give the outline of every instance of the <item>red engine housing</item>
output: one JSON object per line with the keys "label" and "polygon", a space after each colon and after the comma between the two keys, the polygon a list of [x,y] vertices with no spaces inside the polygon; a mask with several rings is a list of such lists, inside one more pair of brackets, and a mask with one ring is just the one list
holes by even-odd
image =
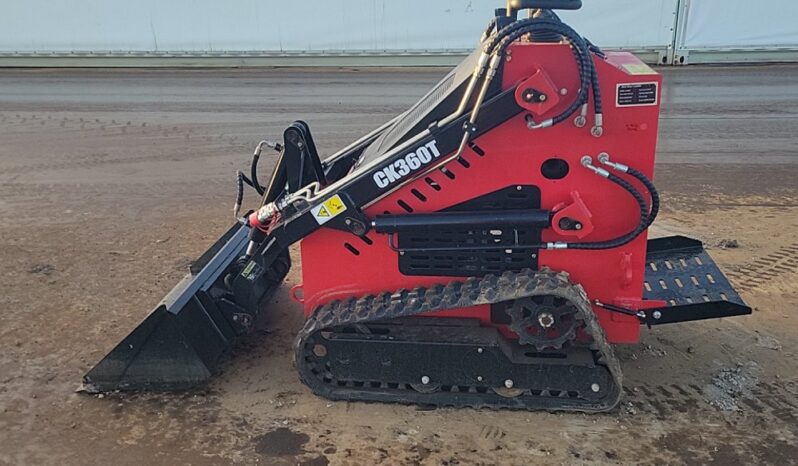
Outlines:
{"label": "red engine housing", "polygon": [[[567,45],[515,43],[507,52],[502,79],[502,89],[508,89],[525,80],[531,80],[541,86],[554,85],[558,93],[552,105],[525,104],[518,94],[519,104],[527,110],[474,140],[485,155],[480,155],[468,148],[463,156],[467,163],[449,162],[446,166],[453,179],[436,169],[429,175],[442,189],[435,191],[423,177],[408,183],[365,210],[369,218],[384,213],[406,213],[399,200],[415,213],[433,212],[512,185],[536,185],[541,191],[541,208],[553,211],[564,206],[590,219],[579,238],[554,228],[543,230],[543,241],[601,241],[621,235],[635,227],[639,220],[639,207],[627,192],[583,167],[579,160],[585,155],[592,155],[595,164],[598,153],[608,152],[614,161],[637,168],[649,177],[653,177],[662,78],[630,53],[607,53],[606,59],[595,58],[603,102],[603,134],[599,137],[592,135],[592,101],[586,126],[579,128],[570,120],[548,128],[533,130],[527,128],[527,114],[539,121],[559,113],[572,101],[579,86],[579,76],[571,51]],[[306,316],[319,305],[331,300],[447,282],[455,278],[432,276],[406,276],[399,272],[398,254],[389,247],[388,237],[371,231],[364,240],[345,232],[324,228],[301,240],[303,302]],[[646,250],[646,233],[622,247],[605,250],[540,250],[539,265],[569,272],[572,282],[582,284],[590,298],[634,309],[652,307],[642,299]],[[611,343],[633,343],[639,340],[640,324],[637,318],[594,308]],[[618,94],[625,84],[656,83],[656,101],[640,105],[618,105]],[[492,325],[489,306],[482,306],[436,312],[436,316],[479,318],[484,325]],[[569,165],[568,175],[561,179],[546,179],[541,172],[541,165],[549,158],[564,159]],[[424,202],[412,193],[413,188],[424,195]],[[634,185],[645,194],[643,185]]]}

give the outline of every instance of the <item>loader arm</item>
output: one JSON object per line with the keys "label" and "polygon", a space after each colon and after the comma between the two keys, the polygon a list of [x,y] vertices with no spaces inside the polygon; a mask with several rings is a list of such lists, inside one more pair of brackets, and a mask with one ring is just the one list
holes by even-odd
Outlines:
{"label": "loader arm", "polygon": [[[273,262],[292,244],[323,227],[339,229],[360,236],[365,234],[372,228],[372,220],[365,216],[363,209],[409,182],[450,160],[447,156],[455,152],[461,140],[463,124],[467,121],[467,116],[462,116],[443,127],[439,128],[434,125],[367,164],[357,168],[346,177],[318,191],[307,190],[286,197],[282,220],[271,227],[271,233],[260,241],[260,246],[252,256],[251,263],[247,264],[251,273],[238,275],[232,285],[237,302],[250,309],[256,309],[262,299],[263,288],[252,287],[253,277],[257,277],[261,270],[268,270]],[[489,131],[522,111],[521,107],[517,106],[514,88],[500,93],[485,103],[474,137]],[[332,199],[340,200],[343,206],[329,221],[317,215],[318,210]],[[419,150],[429,152],[429,161],[412,168],[404,159],[410,154],[417,154]],[[397,182],[392,182],[383,170],[393,167],[397,164],[408,168]]]}

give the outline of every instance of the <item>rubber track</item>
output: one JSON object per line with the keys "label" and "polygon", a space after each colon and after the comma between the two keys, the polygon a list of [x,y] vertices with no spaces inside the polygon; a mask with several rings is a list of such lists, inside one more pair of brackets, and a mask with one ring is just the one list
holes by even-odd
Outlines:
{"label": "rubber track", "polygon": [[[506,272],[500,276],[492,275],[428,287],[421,287],[410,290],[401,289],[393,293],[385,293],[329,302],[316,309],[297,336],[294,345],[295,365],[302,381],[318,395],[333,399],[412,403],[440,406],[462,406],[495,408],[563,410],[587,412],[601,412],[613,409],[620,402],[622,382],[620,365],[594,313],[583,288],[570,282],[566,272],[555,272],[547,268],[536,271],[527,269],[517,272]],[[594,404],[562,398],[562,404],[551,404],[551,397],[541,406],[536,406],[533,395],[527,393],[517,398],[504,398],[491,393],[478,393],[479,396],[456,396],[463,393],[451,393],[451,398],[441,401],[443,393],[437,392],[435,398],[408,388],[399,398],[384,394],[384,390],[363,388],[355,390],[326,383],[312,372],[313,367],[306,356],[311,354],[315,333],[334,327],[375,322],[412,316],[426,312],[495,303],[540,295],[552,295],[569,300],[578,308],[577,317],[585,323],[585,330],[593,339],[593,349],[601,355],[600,364],[605,365],[615,383],[600,402]],[[371,397],[369,390],[376,393]]]}

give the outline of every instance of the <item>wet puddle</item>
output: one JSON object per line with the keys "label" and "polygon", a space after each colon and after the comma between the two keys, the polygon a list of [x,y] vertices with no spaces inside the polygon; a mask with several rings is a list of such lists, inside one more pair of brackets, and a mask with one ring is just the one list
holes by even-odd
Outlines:
{"label": "wet puddle", "polygon": [[296,456],[303,453],[303,447],[309,440],[308,434],[294,432],[287,428],[278,428],[276,430],[266,433],[255,438],[256,445],[255,450],[258,454],[270,456]]}

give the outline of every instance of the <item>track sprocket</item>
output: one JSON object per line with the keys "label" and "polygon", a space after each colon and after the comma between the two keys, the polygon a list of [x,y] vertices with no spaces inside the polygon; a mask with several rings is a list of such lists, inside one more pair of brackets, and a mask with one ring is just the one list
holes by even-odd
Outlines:
{"label": "track sprocket", "polygon": [[519,343],[533,346],[540,351],[550,348],[561,349],[563,344],[574,339],[579,321],[577,317],[578,309],[574,304],[564,298],[551,295],[539,295],[516,299],[506,311],[511,318],[510,328],[519,336]]}

